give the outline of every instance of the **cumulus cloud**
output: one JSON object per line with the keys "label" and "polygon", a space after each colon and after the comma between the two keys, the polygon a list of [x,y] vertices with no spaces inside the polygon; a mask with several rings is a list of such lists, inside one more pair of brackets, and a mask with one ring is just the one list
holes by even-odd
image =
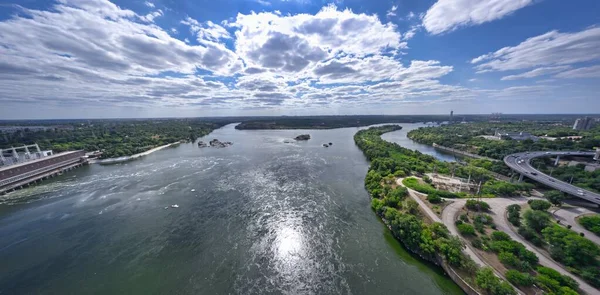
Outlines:
{"label": "cumulus cloud", "polygon": [[47,10],[25,9],[0,23],[0,45],[3,50],[0,56],[0,101],[27,104],[84,104],[90,107],[145,107],[149,106],[180,107],[185,106],[246,109],[251,108],[292,108],[321,106],[325,104],[358,105],[370,102],[404,100],[411,97],[460,98],[473,96],[466,88],[442,84],[439,80],[454,69],[437,61],[401,61],[396,53],[408,47],[405,41],[411,38],[417,27],[403,34],[394,24],[382,22],[377,16],[326,6],[315,14],[286,15],[275,12],[239,14],[233,19],[223,22],[201,21],[188,17],[181,21],[195,37],[197,42],[176,39],[177,29],[163,28],[152,22],[164,12],[157,10],[148,14],[140,14],[120,7],[106,0],[63,0]]}
{"label": "cumulus cloud", "polygon": [[349,10],[338,10],[336,6],[331,5],[324,8],[315,15],[303,14],[282,16],[272,12],[253,13],[248,15],[238,14],[237,19],[228,25],[236,28],[235,37],[236,52],[240,55],[249,66],[277,70],[288,73],[301,71],[321,60],[341,55],[351,55],[356,56],[377,55],[387,51],[392,51],[407,47],[405,43],[401,41],[401,35],[394,24],[381,22],[376,15],[357,14]]}
{"label": "cumulus cloud", "polygon": [[500,19],[514,12],[535,2],[534,0],[438,0],[433,6],[429,8],[423,19],[423,25],[428,32],[434,34],[439,34],[454,30],[460,27],[467,26],[476,25]]}

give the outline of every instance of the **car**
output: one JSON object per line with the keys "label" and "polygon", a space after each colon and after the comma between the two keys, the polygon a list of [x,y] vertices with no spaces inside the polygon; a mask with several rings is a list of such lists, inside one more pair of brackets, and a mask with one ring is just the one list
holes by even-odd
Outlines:
{"label": "car", "polygon": [[550,154],[550,152],[545,152],[545,154]]}
{"label": "car", "polygon": [[539,175],[535,172],[531,172],[532,175],[536,176]]}
{"label": "car", "polygon": [[549,178],[549,181],[554,182],[556,181],[552,178]]}
{"label": "car", "polygon": [[582,192],[578,192],[579,195],[583,196],[585,194]]}

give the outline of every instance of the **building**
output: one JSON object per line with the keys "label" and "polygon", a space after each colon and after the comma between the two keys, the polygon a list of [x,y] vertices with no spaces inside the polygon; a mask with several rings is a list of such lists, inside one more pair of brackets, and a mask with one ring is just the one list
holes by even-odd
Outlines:
{"label": "building", "polygon": [[449,118],[450,123],[453,123],[453,110],[451,110],[450,115],[450,120]]}
{"label": "building", "polygon": [[594,160],[599,161],[600,161],[600,147],[596,148],[596,153],[594,157]]}
{"label": "building", "polygon": [[497,130],[494,136],[499,139],[503,139],[505,140],[507,139],[520,141],[527,140],[538,141],[539,139],[538,137],[526,132],[506,132]]}
{"label": "building", "polygon": [[49,178],[87,163],[85,156],[85,151],[81,150],[79,151],[72,151],[50,155],[15,164],[0,167],[0,194],[9,191],[15,190],[40,180]]}
{"label": "building", "polygon": [[0,167],[6,167],[8,166],[26,162],[32,160],[40,159],[44,157],[49,156],[53,154],[51,150],[45,151],[41,151],[37,143],[32,145],[26,145],[18,147],[13,147],[6,149],[0,149]]}
{"label": "building", "polygon": [[573,130],[588,130],[594,127],[596,122],[597,121],[590,117],[586,117],[582,118],[577,118],[573,126]]}

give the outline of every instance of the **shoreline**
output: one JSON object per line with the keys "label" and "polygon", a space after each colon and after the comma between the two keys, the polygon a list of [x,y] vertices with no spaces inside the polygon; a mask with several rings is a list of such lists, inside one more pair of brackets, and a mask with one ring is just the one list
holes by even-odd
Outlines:
{"label": "shoreline", "polygon": [[179,141],[171,143],[165,145],[159,146],[143,152],[129,156],[117,157],[118,158],[97,159],[93,159],[89,161],[89,164],[109,164],[120,163],[132,160],[148,155],[152,153],[180,143]]}

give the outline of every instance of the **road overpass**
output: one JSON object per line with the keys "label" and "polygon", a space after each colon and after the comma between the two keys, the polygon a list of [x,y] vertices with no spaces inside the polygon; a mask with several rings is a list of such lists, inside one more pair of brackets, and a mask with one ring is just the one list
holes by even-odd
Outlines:
{"label": "road overpass", "polygon": [[600,194],[580,188],[563,181],[554,178],[535,169],[530,163],[532,159],[542,157],[557,157],[557,162],[559,157],[564,156],[594,157],[595,152],[571,151],[551,151],[547,152],[543,151],[538,151],[532,152],[517,153],[506,156],[504,159],[505,164],[513,170],[521,175],[521,178],[526,177],[550,187],[563,192],[588,201],[600,205]]}

